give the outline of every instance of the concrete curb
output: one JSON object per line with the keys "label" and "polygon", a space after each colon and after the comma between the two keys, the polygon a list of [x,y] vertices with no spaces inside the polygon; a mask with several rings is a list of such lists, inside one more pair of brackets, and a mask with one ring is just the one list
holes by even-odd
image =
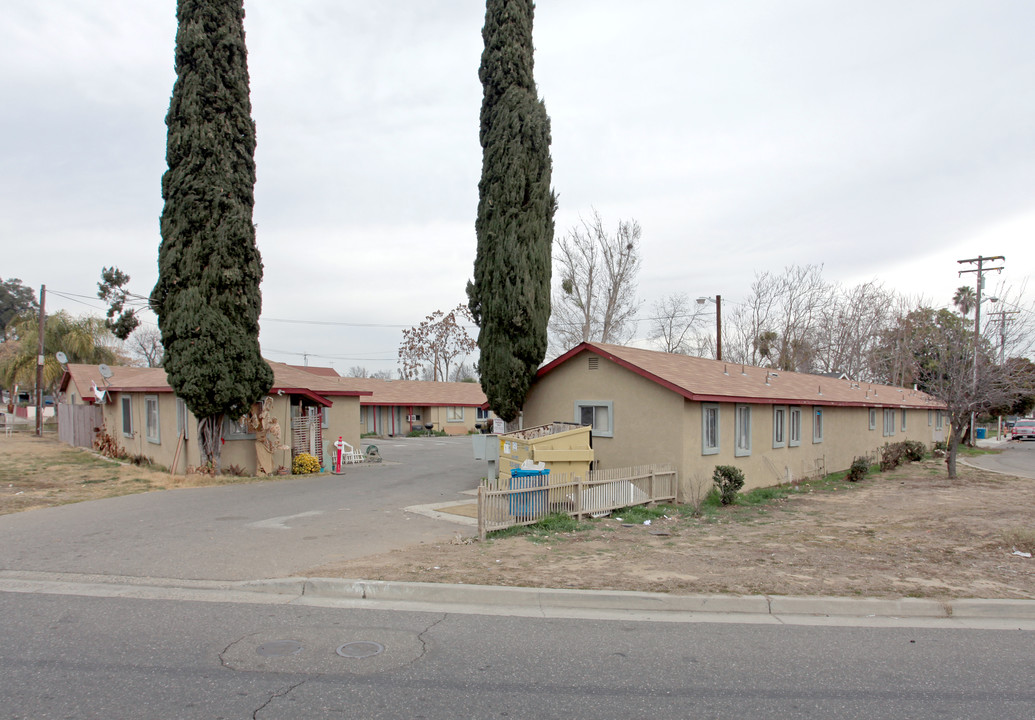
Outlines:
{"label": "concrete curb", "polygon": [[0,592],[12,592],[117,597],[282,604],[341,604],[358,607],[451,611],[553,616],[638,614],[658,618],[676,619],[696,615],[700,618],[728,615],[779,622],[779,618],[885,619],[914,620],[1035,621],[1035,599],[953,599],[949,600],[748,595],[676,595],[646,592],[582,590],[385,581],[313,577],[295,577],[239,581],[223,581],[19,571],[0,571]]}
{"label": "concrete curb", "polygon": [[601,591],[504,587],[323,578],[309,578],[304,581],[303,597],[310,598],[492,606],[670,613],[702,613],[828,616],[832,617],[971,618],[1035,620],[1035,600],[964,599],[948,600],[783,596],[687,595],[622,591]]}

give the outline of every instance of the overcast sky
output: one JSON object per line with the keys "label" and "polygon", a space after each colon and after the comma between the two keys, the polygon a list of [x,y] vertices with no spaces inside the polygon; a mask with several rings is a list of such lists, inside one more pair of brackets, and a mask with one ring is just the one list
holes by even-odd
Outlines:
{"label": "overcast sky", "polygon": [[[944,305],[960,284],[958,259],[1005,254],[1005,272],[988,280],[1019,286],[1035,271],[1035,58],[1035,4],[1029,0],[736,0],[540,0],[535,17],[535,76],[551,119],[558,234],[596,207],[607,225],[635,218],[643,228],[639,292],[646,317],[651,301],[676,291],[742,301],[757,271],[822,263],[826,280],[851,284],[877,279],[890,288]],[[261,344],[268,359],[337,367],[393,368],[402,331],[433,311],[463,303],[475,252],[474,223],[481,158],[477,135],[481,88],[477,75],[485,8],[483,0],[245,0],[251,95],[258,136],[255,222],[265,267]],[[132,276],[131,289],[146,296],[156,281],[166,130],[164,120],[174,82],[175,0],[0,0],[0,276],[48,288],[47,309],[92,312],[101,266],[117,265]]]}

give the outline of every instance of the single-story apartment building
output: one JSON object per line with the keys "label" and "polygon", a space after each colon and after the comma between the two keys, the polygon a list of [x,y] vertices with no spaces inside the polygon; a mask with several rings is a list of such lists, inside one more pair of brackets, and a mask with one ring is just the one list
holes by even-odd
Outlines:
{"label": "single-story apartment building", "polygon": [[[177,473],[202,464],[200,448],[197,441],[197,421],[181,399],[175,396],[163,369],[111,366],[111,377],[101,377],[98,366],[68,365],[60,385],[62,402],[72,406],[83,401],[100,407],[103,430],[129,454],[145,456]],[[357,449],[360,441],[359,400],[370,391],[344,386],[338,377],[323,376],[276,362],[268,362],[274,373],[274,384],[264,401],[280,431],[280,440],[273,451],[272,461],[274,470],[279,466],[290,468],[293,456],[301,451],[315,454],[327,466],[334,450],[333,443],[340,437]],[[222,467],[236,465],[253,474],[257,468],[256,437],[244,419],[224,418],[224,443],[221,453]]]}
{"label": "single-story apartment building", "polygon": [[597,464],[602,468],[669,462],[678,469],[681,481],[710,482],[715,465],[737,465],[745,474],[745,490],[847,469],[855,457],[873,454],[886,443],[915,439],[929,446],[946,438],[944,405],[921,391],[816,375],[789,372],[642,349],[590,342],[581,344],[540,368],[523,407],[523,425],[534,426],[556,421],[572,421],[592,425],[592,443]]}
{"label": "single-story apartment building", "polygon": [[340,378],[340,383],[346,387],[363,389],[369,393],[360,398],[360,421],[362,433],[386,436],[404,435],[415,430],[422,430],[430,423],[433,429],[452,435],[461,435],[479,431],[478,425],[489,422],[494,416],[486,406],[487,400],[478,382],[446,382],[374,379],[370,378]]}

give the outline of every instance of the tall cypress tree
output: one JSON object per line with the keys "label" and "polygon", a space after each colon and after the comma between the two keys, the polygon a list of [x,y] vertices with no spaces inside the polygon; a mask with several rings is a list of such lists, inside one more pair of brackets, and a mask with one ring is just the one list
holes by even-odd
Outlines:
{"label": "tall cypress tree", "polygon": [[253,227],[255,129],[251,114],[243,18],[243,0],[177,0],[176,77],[167,118],[167,170],[162,179],[163,210],[159,254],[159,279],[151,295],[151,305],[157,314],[165,350],[164,365],[172,388],[199,420],[199,437],[206,460],[218,464],[224,414],[238,419],[273,385],[273,372],[261,356],[258,340],[263,269]]}
{"label": "tall cypress tree", "polygon": [[550,125],[544,103],[539,99],[533,76],[533,47],[532,32],[534,8],[533,0],[488,0],[483,35],[484,46],[479,74],[483,87],[480,133],[483,159],[476,224],[477,246],[473,280],[467,287],[470,308],[479,328],[479,371],[486,396],[495,413],[507,421],[516,418],[547,347],[547,329],[550,313],[551,252],[556,199],[551,188]]}

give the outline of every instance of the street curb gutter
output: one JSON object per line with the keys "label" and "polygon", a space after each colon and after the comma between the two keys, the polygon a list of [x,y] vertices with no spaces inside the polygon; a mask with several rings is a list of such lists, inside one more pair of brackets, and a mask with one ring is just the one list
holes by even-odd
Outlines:
{"label": "street curb gutter", "polygon": [[932,600],[908,598],[901,599],[740,595],[675,595],[642,592],[553,589],[317,578],[304,580],[303,597],[311,598],[521,607],[672,613],[706,613],[859,617],[1022,619],[1035,621],[1035,600],[987,599]]}
{"label": "street curb gutter", "polygon": [[224,581],[0,570],[0,592],[35,593],[107,597],[285,604],[344,604],[350,607],[391,607],[416,610],[434,607],[447,612],[477,612],[488,609],[491,614],[536,614],[569,616],[581,612],[614,616],[625,613],[671,619],[697,614],[703,618],[733,615],[744,619],[766,617],[778,622],[780,618],[876,618],[926,621],[1035,621],[1035,599],[959,599],[951,600],[744,595],[676,595],[648,592],[583,590],[297,577],[239,581]]}

